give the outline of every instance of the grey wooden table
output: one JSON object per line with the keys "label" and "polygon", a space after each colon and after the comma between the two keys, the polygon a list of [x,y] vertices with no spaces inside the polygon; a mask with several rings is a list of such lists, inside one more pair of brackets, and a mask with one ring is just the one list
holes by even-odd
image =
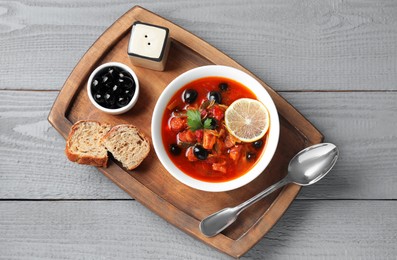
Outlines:
{"label": "grey wooden table", "polygon": [[243,259],[397,259],[397,1],[258,1],[195,1],[86,1],[68,0],[22,1],[0,1],[0,259],[228,259],[226,255],[220,253],[183,233],[129,197],[94,168],[70,163],[63,153],[65,142],[47,121],[47,115],[62,85],[79,59],[102,32],[133,5],[138,4],[157,13],[194,33],[230,56],[270,85],[300,111],[323,132],[326,141],[335,143],[340,149],[341,157],[331,174],[314,186],[304,188],[277,225],[251,250],[245,255]]}

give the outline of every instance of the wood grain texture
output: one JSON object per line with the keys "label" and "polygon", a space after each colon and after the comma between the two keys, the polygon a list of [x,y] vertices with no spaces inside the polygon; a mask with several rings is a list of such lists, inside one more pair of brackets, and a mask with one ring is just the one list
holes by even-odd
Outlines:
{"label": "wood grain texture", "polygon": [[397,93],[367,92],[349,92],[327,93],[321,92],[317,93],[281,93],[290,102],[325,134],[325,141],[334,143],[340,148],[340,157],[333,171],[321,181],[314,186],[303,189],[300,198],[334,198],[369,199],[397,199],[397,192],[395,188],[397,181],[397,133],[396,129],[397,125]]}
{"label": "wood grain texture", "polygon": [[0,98],[2,102],[0,106],[0,159],[0,198],[5,199],[55,199],[64,198],[77,199],[81,198],[92,199],[99,199],[115,198],[126,199],[130,197],[113,185],[93,167],[79,165],[69,162],[64,153],[65,141],[52,127],[47,120],[48,113],[57,95],[55,92],[0,91]]}
{"label": "wood grain texture", "polygon": [[[85,52],[107,27],[134,5],[139,4],[187,29],[227,54],[269,84],[298,109],[323,132],[327,141],[336,143],[341,150],[341,157],[333,171],[316,185],[302,189],[298,198],[278,223],[243,259],[396,259],[396,246],[396,160],[397,64],[397,2],[392,0],[371,1],[365,0],[338,1],[258,0],[246,2],[238,0],[200,1],[164,0],[160,1],[60,0],[49,1],[17,0],[0,0],[0,91],[0,108],[0,259],[230,259],[183,233],[134,201],[95,169],[68,162],[63,154],[64,140],[47,122],[47,115],[59,90],[72,70]],[[359,91],[355,92],[305,92],[309,90],[332,91]],[[19,199],[32,199],[41,201],[19,201]],[[68,201],[45,201],[64,198]],[[38,92],[34,90],[52,90],[47,92]],[[102,201],[112,199],[123,201]]]}
{"label": "wood grain texture", "polygon": [[184,1],[168,0],[159,2],[153,1],[65,1],[0,1],[0,48],[2,52],[0,67],[0,89],[59,89],[80,58],[96,39],[120,16],[134,5],[139,4],[174,22],[204,39],[233,58],[277,90],[396,90],[397,72],[397,3],[391,0],[375,1],[299,1],[291,0],[275,1],[251,1],[247,3],[238,0],[226,1]]}
{"label": "wood grain texture", "polygon": [[[7,259],[74,259],[78,258],[93,259],[231,259],[224,255],[188,236],[149,211],[138,203],[133,201],[45,201],[21,202],[1,201],[0,209],[0,257]],[[397,253],[395,216],[397,212],[396,202],[384,201],[319,201],[295,201],[275,227],[250,251],[242,259],[363,259],[394,259]]]}
{"label": "wood grain texture", "polygon": [[[397,135],[395,129],[397,119],[394,115],[397,111],[397,93],[344,93],[301,92],[297,93],[280,93],[299,110],[323,132],[326,137],[326,141],[336,143],[340,149],[341,156],[334,170],[324,179],[314,186],[303,188],[298,198],[309,199],[397,199],[397,192],[394,186],[396,182]],[[0,198],[11,199],[128,199],[129,197],[94,168],[75,164],[68,161],[64,155],[65,140],[47,123],[46,117],[56,97],[57,92],[0,91],[0,122],[0,157],[5,159],[0,160]]]}

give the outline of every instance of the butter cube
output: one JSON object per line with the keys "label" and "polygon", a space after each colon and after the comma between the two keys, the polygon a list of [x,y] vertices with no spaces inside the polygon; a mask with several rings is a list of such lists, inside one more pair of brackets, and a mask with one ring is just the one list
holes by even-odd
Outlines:
{"label": "butter cube", "polygon": [[133,25],[131,30],[131,34],[128,46],[128,54],[132,63],[137,66],[143,67],[155,70],[162,71],[164,70],[170,46],[169,29],[164,27],[158,26],[137,21]]}

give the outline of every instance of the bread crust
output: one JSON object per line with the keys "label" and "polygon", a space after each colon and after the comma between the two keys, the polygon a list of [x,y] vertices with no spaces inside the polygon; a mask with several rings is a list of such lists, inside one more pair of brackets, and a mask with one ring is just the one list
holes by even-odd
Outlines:
{"label": "bread crust", "polygon": [[73,136],[79,128],[83,126],[84,123],[93,122],[91,123],[96,123],[101,126],[109,127],[110,129],[111,125],[105,123],[101,123],[97,121],[91,120],[81,120],[77,122],[72,126],[70,131],[66,142],[65,153],[67,157],[70,161],[82,164],[100,167],[107,167],[108,161],[108,154],[104,157],[97,157],[89,155],[83,154],[77,154],[72,151],[71,152],[70,146],[71,148],[71,140]]}

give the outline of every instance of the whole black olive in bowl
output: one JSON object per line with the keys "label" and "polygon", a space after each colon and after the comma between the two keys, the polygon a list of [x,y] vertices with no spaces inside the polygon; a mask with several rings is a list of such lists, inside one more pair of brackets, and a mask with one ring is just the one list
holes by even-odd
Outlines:
{"label": "whole black olive in bowl", "polygon": [[137,102],[139,95],[139,84],[138,79],[133,70],[124,64],[117,62],[110,62],[101,65],[92,72],[87,83],[87,93],[90,100],[97,109],[109,114],[116,115],[124,113],[130,110]]}

